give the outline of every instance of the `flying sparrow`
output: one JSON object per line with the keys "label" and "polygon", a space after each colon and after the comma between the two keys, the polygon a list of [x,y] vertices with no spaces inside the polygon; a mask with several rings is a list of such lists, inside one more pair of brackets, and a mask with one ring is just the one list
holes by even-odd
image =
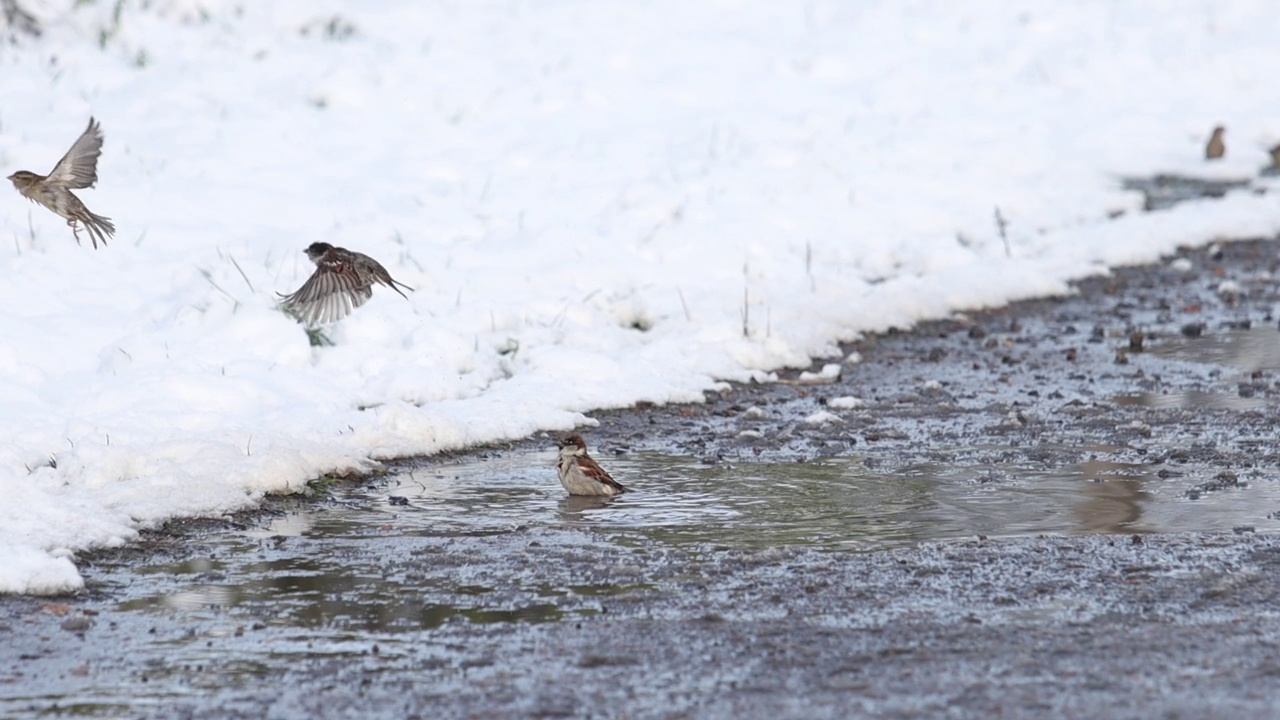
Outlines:
{"label": "flying sparrow", "polygon": [[1218,126],[1213,129],[1212,134],[1205,147],[1205,158],[1210,160],[1222,158],[1225,154],[1224,133],[1226,128]]}
{"label": "flying sparrow", "polygon": [[388,286],[407,299],[400,287],[413,291],[410,287],[393,279],[385,268],[370,256],[321,242],[315,242],[304,250],[318,268],[299,289],[290,295],[281,295],[283,307],[310,326],[338,321],[371,298],[373,284],[378,283]]}
{"label": "flying sparrow", "polygon": [[616,481],[587,454],[585,443],[581,435],[575,433],[558,442],[559,452],[557,469],[560,481],[570,495],[611,496],[625,492],[626,488]]}
{"label": "flying sparrow", "polygon": [[110,219],[92,213],[70,190],[94,187],[97,181],[96,167],[103,143],[103,135],[97,122],[91,117],[87,128],[46,177],[22,169],[7,177],[24,197],[49,209],[66,220],[79,244],[77,222],[86,229],[96,249],[100,240],[105,247],[107,237],[114,235],[115,228]]}

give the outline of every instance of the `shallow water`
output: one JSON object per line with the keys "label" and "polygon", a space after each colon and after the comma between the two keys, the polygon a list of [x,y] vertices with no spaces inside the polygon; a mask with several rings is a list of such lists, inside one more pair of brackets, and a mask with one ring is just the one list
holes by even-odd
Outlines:
{"label": "shallow water", "polygon": [[[1227,529],[1247,524],[1261,531],[1280,531],[1280,521],[1263,516],[1263,508],[1280,508],[1280,484],[1270,482],[1210,493],[1193,502],[1182,495],[1203,477],[1160,478],[1153,467],[1100,460],[1051,469],[1028,464],[974,465],[932,463],[871,470],[855,458],[809,463],[708,466],[687,458],[648,453],[600,459],[632,492],[611,500],[567,497],[555,477],[552,451],[420,469],[340,493],[333,502],[281,516],[264,526],[205,538],[207,554],[178,562],[157,560],[126,570],[131,591],[113,610],[145,618],[156,611],[222,627],[259,623],[296,638],[267,647],[245,646],[246,655],[333,652],[365,633],[378,633],[386,651],[395,646],[390,639],[462,622],[475,625],[575,622],[600,614],[604,604],[658,594],[666,571],[689,576],[717,549],[758,550],[782,546],[815,547],[836,553],[906,546],[924,541],[1040,534],[1134,533]],[[167,639],[155,646],[197,664],[205,654],[200,643],[186,636]],[[590,561],[591,547],[602,548],[596,565]]]}
{"label": "shallow water", "polygon": [[1185,202],[1216,198],[1220,198],[1230,191],[1249,187],[1251,183],[1248,179],[1220,180],[1165,174],[1161,174],[1150,177],[1133,177],[1121,179],[1123,189],[1142,192],[1144,196],[1144,211],[1164,210]]}
{"label": "shallow water", "polygon": [[[278,517],[266,525],[209,539],[212,555],[176,563],[157,562],[134,571],[156,579],[152,589],[118,605],[119,611],[161,609],[214,617],[230,608],[266,617],[271,625],[351,631],[401,632],[434,628],[457,618],[475,623],[554,622],[596,614],[593,607],[567,607],[564,598],[600,598],[643,591],[650,586],[645,575],[631,581],[552,578],[534,567],[513,573],[510,554],[529,533],[551,533],[552,541],[692,552],[720,548],[751,550],[788,546],[863,551],[982,536],[1227,530],[1243,526],[1280,532],[1280,520],[1264,514],[1280,506],[1280,483],[1263,480],[1187,500],[1186,490],[1212,479],[1195,472],[1162,479],[1158,467],[1098,459],[1049,469],[1032,463],[972,464],[926,463],[871,469],[855,457],[816,462],[707,465],[691,459],[648,452],[600,459],[632,491],[613,499],[566,497],[555,476],[552,450],[420,469],[339,493],[332,502]],[[449,565],[421,572],[423,555],[452,552]],[[397,556],[414,557],[412,568],[400,567]],[[1118,448],[1098,447],[1095,455],[1104,457]],[[461,546],[469,556],[456,567]]]}
{"label": "shallow water", "polygon": [[1193,337],[1176,336],[1163,339],[1149,348],[1151,354],[1162,358],[1213,366],[1219,371],[1216,378],[1211,378],[1216,384],[1230,386],[1228,390],[1194,390],[1182,389],[1158,393],[1128,393],[1114,398],[1117,403],[1158,408],[1201,408],[1215,410],[1259,410],[1280,404],[1280,388],[1266,378],[1259,388],[1251,377],[1253,373],[1280,370],[1280,329],[1270,323],[1243,330],[1231,330],[1207,336]]}
{"label": "shallow water", "polygon": [[690,458],[644,453],[600,460],[632,491],[613,499],[566,496],[555,478],[551,451],[419,470],[343,495],[337,505],[285,517],[251,533],[261,535],[322,535],[331,539],[368,537],[371,528],[384,528],[396,535],[438,537],[498,534],[527,527],[588,529],[619,543],[636,536],[674,546],[703,545],[744,549],[797,545],[844,549],[876,549],[983,535],[992,537],[1050,533],[1119,533],[1230,529],[1242,525],[1280,525],[1258,514],[1258,507],[1280,507],[1280,484],[1264,481],[1251,488],[1219,493],[1192,503],[1182,496],[1191,487],[1210,478],[1193,474],[1162,480],[1154,466],[1096,460],[1055,468],[1013,464],[979,465],[928,463],[870,470],[856,458],[781,464],[769,463],[709,466]]}
{"label": "shallow water", "polygon": [[1188,337],[1178,336],[1165,339],[1151,348],[1152,354],[1162,357],[1213,365],[1221,365],[1245,374],[1260,370],[1280,370],[1280,328],[1269,323],[1242,330],[1231,330],[1198,337]]}

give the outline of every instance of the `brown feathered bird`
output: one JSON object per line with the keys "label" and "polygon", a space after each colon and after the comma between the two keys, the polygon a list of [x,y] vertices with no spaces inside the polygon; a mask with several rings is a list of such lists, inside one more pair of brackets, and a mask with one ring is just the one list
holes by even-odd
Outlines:
{"label": "brown feathered bird", "polygon": [[1225,128],[1222,126],[1218,126],[1213,129],[1211,136],[1206,145],[1205,150],[1205,159],[1221,159],[1225,153],[1225,147],[1224,138]]}
{"label": "brown feathered bird", "polygon": [[297,291],[289,295],[282,295],[282,306],[304,323],[312,326],[339,321],[371,298],[373,284],[385,284],[407,299],[400,287],[413,291],[410,287],[393,279],[385,268],[370,256],[318,241],[304,250],[318,268]]}
{"label": "brown feathered bird", "polygon": [[557,468],[560,481],[570,495],[591,496],[614,496],[628,490],[615,480],[593,459],[588,455],[585,443],[581,435],[575,433],[568,436],[558,443],[559,450]]}
{"label": "brown feathered bird", "polygon": [[85,130],[46,177],[24,170],[13,173],[8,178],[24,197],[47,208],[67,221],[79,243],[77,224],[82,225],[90,236],[95,250],[100,242],[106,246],[106,238],[114,235],[115,228],[110,219],[91,212],[71,190],[93,187],[97,181],[96,167],[103,143],[100,125],[91,117]]}

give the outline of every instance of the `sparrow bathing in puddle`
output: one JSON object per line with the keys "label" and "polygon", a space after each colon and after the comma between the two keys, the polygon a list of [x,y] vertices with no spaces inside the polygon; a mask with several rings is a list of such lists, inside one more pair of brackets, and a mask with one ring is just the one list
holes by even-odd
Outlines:
{"label": "sparrow bathing in puddle", "polygon": [[407,299],[400,287],[413,291],[410,287],[393,279],[385,268],[370,256],[317,241],[304,250],[317,268],[308,280],[295,292],[289,295],[282,295],[282,306],[304,323],[312,326],[339,321],[371,298],[373,284],[385,284]]}
{"label": "sparrow bathing in puddle", "polygon": [[557,469],[560,481],[570,495],[597,496],[612,496],[628,491],[625,487],[616,481],[587,454],[586,445],[581,435],[575,433],[558,442],[559,452]]}
{"label": "sparrow bathing in puddle", "polygon": [[73,235],[79,243],[77,224],[82,225],[88,233],[96,250],[99,242],[106,246],[106,238],[114,235],[115,229],[111,219],[91,213],[71,189],[92,188],[97,183],[96,167],[103,143],[103,135],[99,124],[91,117],[85,130],[46,177],[24,170],[18,171],[8,176],[18,191],[26,198],[45,207],[66,220],[73,231]]}

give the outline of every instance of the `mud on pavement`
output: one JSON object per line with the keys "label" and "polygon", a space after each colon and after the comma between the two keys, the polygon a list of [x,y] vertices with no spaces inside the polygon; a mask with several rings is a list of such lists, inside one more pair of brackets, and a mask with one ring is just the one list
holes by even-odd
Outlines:
{"label": "mud on pavement", "polygon": [[1258,240],[1185,251],[1180,257],[1086,281],[1071,298],[1023,303],[878,336],[843,348],[846,354],[771,384],[731,386],[701,404],[598,412],[587,436],[603,465],[625,471],[637,492],[608,505],[565,500],[549,468],[548,438],[396,465],[395,474],[334,487],[327,498],[273,498],[262,511],[222,520],[176,522],[133,546],[81,557],[88,589],[67,598],[0,598],[0,716],[199,717],[912,717],[921,715],[1169,717],[1272,714],[1280,698],[1280,573],[1277,417],[1280,330],[1274,317],[1279,242]]}

